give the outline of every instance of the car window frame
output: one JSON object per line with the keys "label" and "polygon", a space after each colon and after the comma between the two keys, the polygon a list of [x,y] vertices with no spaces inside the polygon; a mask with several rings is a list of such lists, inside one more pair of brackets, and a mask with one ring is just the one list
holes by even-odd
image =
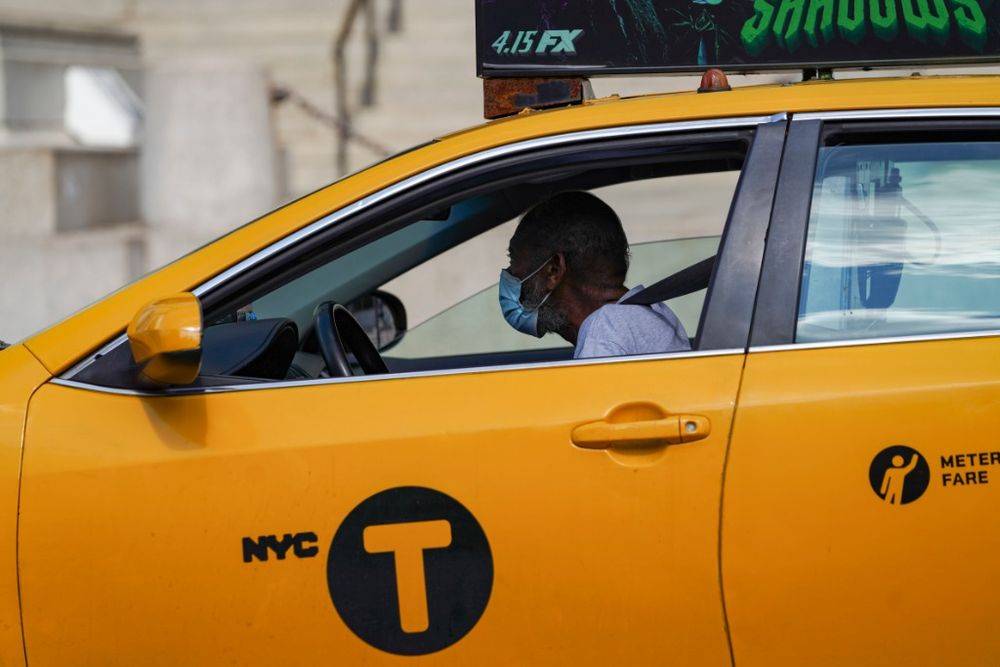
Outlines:
{"label": "car window frame", "polygon": [[918,135],[936,131],[972,131],[986,129],[992,132],[1000,131],[1000,107],[955,107],[957,108],[889,109],[804,113],[791,115],[785,154],[780,173],[768,235],[750,338],[750,352],[793,350],[1000,336],[1000,330],[988,330],[866,338],[845,338],[819,342],[795,342],[809,222],[819,150],[833,138],[848,135],[855,137],[871,136],[873,145],[888,134]]}
{"label": "car window frame", "polygon": [[[394,207],[404,209],[408,217],[415,214],[411,202],[422,195],[421,189],[439,190],[456,187],[453,181],[468,177],[472,170],[498,171],[506,161],[514,164],[539,155],[571,155],[590,148],[624,151],[625,160],[635,159],[633,151],[650,140],[706,141],[714,131],[754,131],[743,165],[720,242],[719,258],[712,275],[701,318],[703,331],[720,331],[697,351],[594,359],[573,360],[385,374],[381,375],[264,382],[234,377],[232,383],[215,386],[173,387],[160,390],[113,387],[73,379],[98,358],[127,343],[124,333],[52,381],[59,384],[119,394],[166,395],[217,392],[345,382],[386,380],[419,375],[449,375],[595,363],[607,363],[684,356],[712,356],[745,352],[764,247],[764,240],[784,143],[786,113],[763,116],[746,116],[623,126],[553,135],[492,148],[433,167],[337,210],[262,249],[191,290],[210,310],[229,299],[234,304],[241,286],[258,280],[271,264],[289,263],[289,255],[299,253],[312,244],[335,244],[344,254],[393,229],[385,220]],[[428,212],[441,205],[440,198],[425,206]],[[494,181],[480,189],[495,189],[499,185]],[[462,190],[458,200],[475,192]],[[371,224],[376,217],[384,219],[380,225]],[[727,298],[712,299],[726,293]]]}

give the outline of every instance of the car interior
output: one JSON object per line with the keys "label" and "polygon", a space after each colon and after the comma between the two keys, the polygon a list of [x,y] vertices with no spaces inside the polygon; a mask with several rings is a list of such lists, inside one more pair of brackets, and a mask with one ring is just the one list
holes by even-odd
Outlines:
{"label": "car interior", "polygon": [[[597,190],[618,184],[682,175],[724,172],[738,174],[747,149],[748,137],[734,141],[658,154],[655,159],[620,160],[614,165],[570,168],[526,176],[513,183],[461,197],[452,195],[436,210],[423,209],[418,217],[347,249],[323,248],[308,260],[289,265],[280,275],[253,285],[217,305],[204,305],[201,370],[194,387],[203,387],[376,374],[414,372],[570,360],[573,348],[552,334],[539,341],[509,331],[526,343],[495,346],[468,344],[482,334],[483,318],[491,318],[489,326],[507,330],[497,307],[495,283],[408,330],[405,303],[382,287],[408,271],[504,223],[517,219],[535,204],[566,190]],[[667,303],[681,314],[697,350],[699,320],[721,236],[716,235],[670,239],[633,245],[630,283],[648,285],[673,279],[679,287],[676,297]],[[127,345],[120,345],[77,374],[73,379],[108,386],[129,387],[142,383]],[[670,206],[664,206],[662,223],[667,237],[671,223]]]}

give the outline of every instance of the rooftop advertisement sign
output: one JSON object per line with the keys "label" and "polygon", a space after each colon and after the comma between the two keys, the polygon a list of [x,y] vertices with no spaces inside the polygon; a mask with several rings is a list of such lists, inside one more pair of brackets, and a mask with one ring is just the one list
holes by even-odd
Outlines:
{"label": "rooftop advertisement sign", "polygon": [[477,0],[478,75],[485,77],[551,76],[581,76],[698,72],[710,67],[739,71],[987,62],[1000,60],[1000,0]]}

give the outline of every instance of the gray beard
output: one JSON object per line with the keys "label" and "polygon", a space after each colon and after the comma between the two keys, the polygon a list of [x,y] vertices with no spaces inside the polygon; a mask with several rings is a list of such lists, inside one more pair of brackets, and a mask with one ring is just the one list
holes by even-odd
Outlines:
{"label": "gray beard", "polygon": [[[547,333],[560,333],[568,324],[568,320],[565,315],[556,308],[551,302],[551,296],[538,308],[538,320],[537,325],[539,334],[543,335]],[[546,297],[532,280],[523,286],[522,303],[525,308],[532,308]]]}
{"label": "gray beard", "polygon": [[569,324],[568,318],[558,309],[552,305],[548,301],[541,306],[538,312],[538,331],[543,335],[550,332],[559,334],[566,330]]}

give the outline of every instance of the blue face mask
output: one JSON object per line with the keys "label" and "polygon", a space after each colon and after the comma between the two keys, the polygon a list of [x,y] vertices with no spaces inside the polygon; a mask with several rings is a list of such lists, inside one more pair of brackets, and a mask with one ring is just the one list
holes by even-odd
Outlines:
{"label": "blue face mask", "polygon": [[538,312],[540,308],[551,295],[551,291],[545,295],[539,303],[531,309],[525,308],[521,302],[522,285],[545,266],[549,260],[545,260],[542,265],[520,280],[513,276],[508,270],[504,269],[500,272],[499,289],[499,301],[502,313],[504,318],[510,326],[519,332],[540,338],[543,334],[538,331]]}

